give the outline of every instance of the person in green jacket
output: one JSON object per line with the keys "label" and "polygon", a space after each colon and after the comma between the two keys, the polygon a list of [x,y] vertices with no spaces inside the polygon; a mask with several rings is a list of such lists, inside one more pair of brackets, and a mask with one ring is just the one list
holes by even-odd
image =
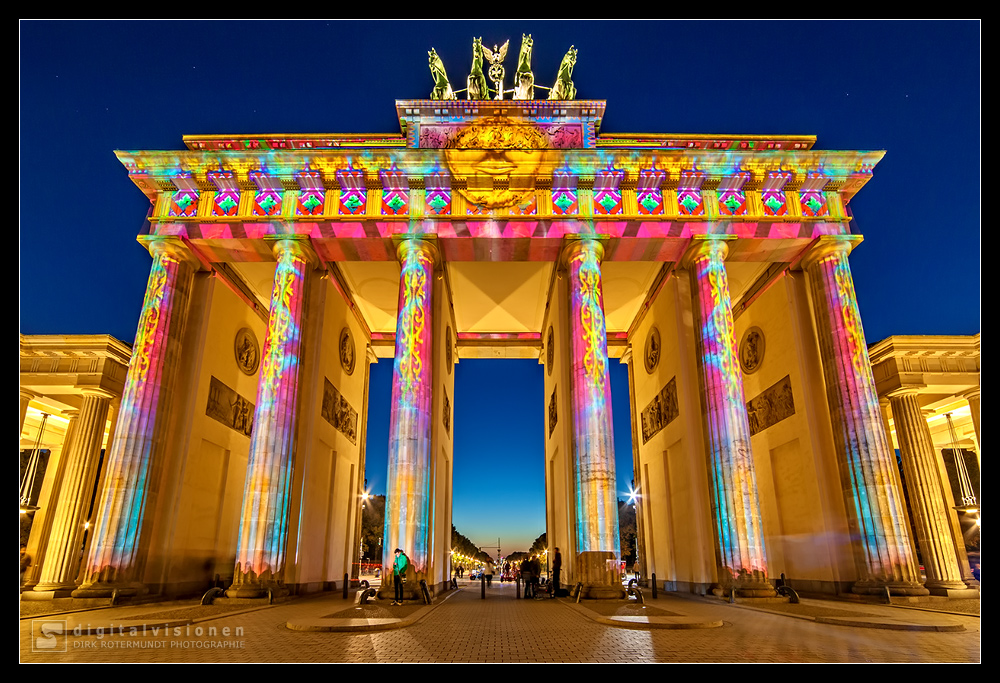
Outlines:
{"label": "person in green jacket", "polygon": [[401,605],[403,598],[403,581],[408,563],[408,558],[400,548],[396,548],[394,552],[395,556],[393,564],[394,599],[391,604],[394,605]]}

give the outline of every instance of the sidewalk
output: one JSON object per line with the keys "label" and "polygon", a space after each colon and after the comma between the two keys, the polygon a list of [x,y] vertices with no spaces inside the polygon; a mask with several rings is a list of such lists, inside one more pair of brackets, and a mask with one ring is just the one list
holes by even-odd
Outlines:
{"label": "sidewalk", "polygon": [[[193,602],[119,607],[46,617],[23,618],[21,622],[21,661],[32,662],[724,662],[980,662],[980,625],[977,617],[821,600],[803,600],[800,605],[727,603],[717,599],[661,592],[655,601],[645,594],[646,603],[515,599],[515,585],[494,583],[482,601],[478,585],[462,581],[460,590],[441,595],[431,606],[356,605],[337,593],[297,599],[269,606],[201,606]],[[51,635],[55,621],[63,621],[66,635]]]}

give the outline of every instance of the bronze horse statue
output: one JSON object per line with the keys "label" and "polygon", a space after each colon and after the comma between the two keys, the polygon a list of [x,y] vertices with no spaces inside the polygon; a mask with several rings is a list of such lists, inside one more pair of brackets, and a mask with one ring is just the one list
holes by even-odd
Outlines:
{"label": "bronze horse statue", "polygon": [[473,56],[472,69],[467,81],[467,100],[489,100],[489,89],[485,75],[482,68],[483,58],[483,51],[481,38],[475,38],[473,41]]}

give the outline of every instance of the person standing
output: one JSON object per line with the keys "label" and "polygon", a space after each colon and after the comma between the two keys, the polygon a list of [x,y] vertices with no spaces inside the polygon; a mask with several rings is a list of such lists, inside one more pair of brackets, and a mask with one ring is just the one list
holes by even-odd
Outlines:
{"label": "person standing", "polygon": [[394,605],[401,605],[403,598],[403,581],[408,563],[408,559],[401,549],[398,548],[394,550],[395,556],[393,564],[394,599],[391,604]]}
{"label": "person standing", "polygon": [[491,583],[495,570],[494,565],[490,559],[486,563],[486,581],[487,587],[491,587]]}
{"label": "person standing", "polygon": [[556,547],[554,553],[552,568],[553,570],[553,577],[552,594],[553,598],[558,597],[560,582],[560,574],[562,561],[560,551],[558,547]]}

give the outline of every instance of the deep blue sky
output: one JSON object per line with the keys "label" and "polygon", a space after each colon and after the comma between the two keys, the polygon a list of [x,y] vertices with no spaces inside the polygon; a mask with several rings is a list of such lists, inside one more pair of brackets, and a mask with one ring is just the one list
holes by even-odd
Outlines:
{"label": "deep blue sky", "polygon": [[[398,132],[393,100],[428,97],[432,84],[425,54],[433,46],[442,57],[453,84],[464,83],[474,35],[490,46],[512,39],[506,69],[511,75],[522,32],[534,35],[533,67],[537,84],[550,85],[563,54],[572,43],[580,51],[573,78],[580,98],[607,100],[606,132],[815,134],[818,149],[888,150],[872,179],[851,204],[865,242],[850,257],[867,339],[870,343],[894,334],[971,334],[980,331],[980,26],[979,22],[537,22],[107,22],[31,22],[20,23],[20,331],[25,334],[104,333],[133,342],[151,257],[135,241],[149,204],[111,152],[116,149],[183,149],[182,134]],[[471,540],[488,545],[500,534],[506,554],[544,530],[543,514],[510,527],[513,510],[543,509],[541,367],[530,361],[461,362],[456,373],[455,523]],[[386,438],[375,417],[385,413],[391,363],[373,366],[367,473],[376,490],[384,490]],[[627,391],[612,361],[616,427],[620,490],[630,478]],[[526,407],[524,416],[506,416],[505,390]],[[512,453],[525,453],[535,460],[510,462]]]}

